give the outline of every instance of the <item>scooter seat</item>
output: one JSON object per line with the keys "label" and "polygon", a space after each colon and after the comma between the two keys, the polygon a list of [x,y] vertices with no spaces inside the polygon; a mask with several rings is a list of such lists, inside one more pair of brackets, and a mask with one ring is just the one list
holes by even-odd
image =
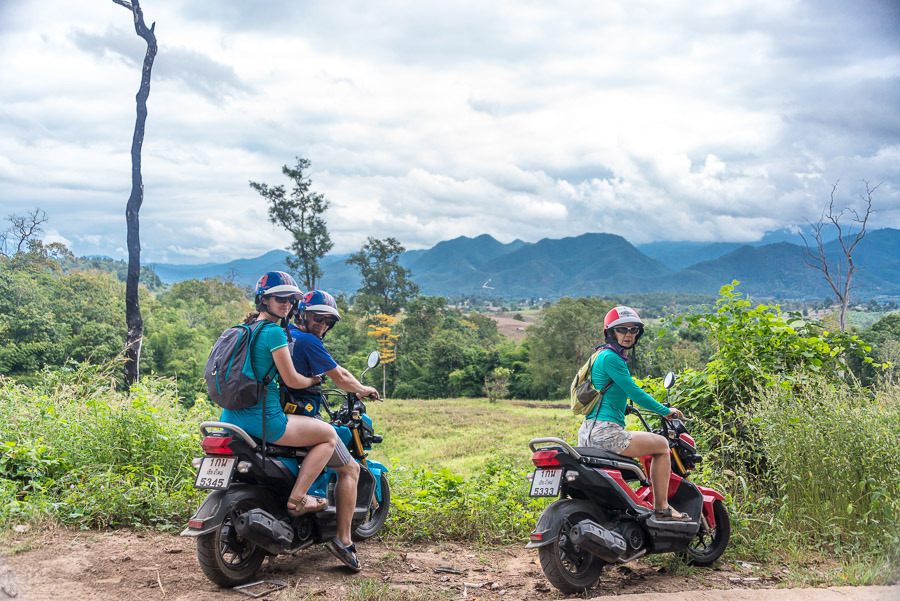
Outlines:
{"label": "scooter seat", "polygon": [[575,447],[575,450],[582,455],[582,461],[587,464],[594,465],[604,468],[619,470],[625,481],[637,481],[646,486],[650,484],[646,476],[640,463],[633,458],[606,451],[592,447]]}
{"label": "scooter seat", "polygon": [[[266,446],[266,453],[272,456],[287,457],[304,457],[308,454],[309,448],[307,447],[290,447],[268,443]],[[262,444],[262,439],[251,435],[251,438],[258,444]]]}
{"label": "scooter seat", "polygon": [[631,457],[620,455],[615,453],[592,447],[575,447],[575,450],[579,453],[584,456],[607,459],[614,461],[620,461],[640,465],[638,461]]}

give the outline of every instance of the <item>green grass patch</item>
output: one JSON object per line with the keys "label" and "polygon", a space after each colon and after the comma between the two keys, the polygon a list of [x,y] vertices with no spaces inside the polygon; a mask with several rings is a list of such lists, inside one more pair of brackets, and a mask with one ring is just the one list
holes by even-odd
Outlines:
{"label": "green grass patch", "polygon": [[386,463],[439,470],[447,469],[455,474],[467,477],[477,474],[488,463],[499,458],[518,466],[530,465],[531,452],[527,443],[532,438],[550,436],[573,440],[581,421],[568,408],[556,403],[534,403],[507,401],[491,403],[486,399],[463,398],[432,400],[388,399],[383,403],[373,402],[366,404],[377,433],[384,435],[384,442],[373,449],[371,456]]}

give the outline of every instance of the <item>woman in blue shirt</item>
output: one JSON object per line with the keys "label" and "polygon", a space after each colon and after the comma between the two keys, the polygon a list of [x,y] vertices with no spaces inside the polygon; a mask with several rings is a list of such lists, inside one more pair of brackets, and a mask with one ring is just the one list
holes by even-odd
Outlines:
{"label": "woman in blue shirt", "polygon": [[[285,415],[281,407],[278,380],[293,388],[305,388],[321,383],[321,376],[307,377],[295,371],[289,351],[287,337],[278,322],[285,319],[302,294],[293,278],[285,272],[267,272],[257,282],[255,300],[257,312],[248,315],[243,323],[268,322],[261,325],[250,351],[253,365],[258,374],[267,373],[274,365],[278,374],[267,387],[265,408],[266,440],[279,445],[297,447],[309,447],[308,453],[301,464],[297,479],[287,504],[288,513],[295,516],[322,510],[328,505],[326,499],[307,494],[308,489],[334,453],[337,436],[334,428],[324,421],[297,415]],[[253,436],[262,438],[263,405],[261,401],[253,406],[236,410],[224,410],[220,420],[239,426]]]}
{"label": "woman in blue shirt", "polygon": [[628,397],[644,408],[669,419],[676,417],[683,418],[683,414],[679,409],[665,407],[637,386],[628,370],[626,350],[633,348],[643,333],[643,323],[635,310],[628,307],[620,306],[609,311],[604,320],[604,333],[607,343],[594,362],[591,373],[593,385],[598,391],[611,381],[612,383],[590,414],[586,416],[578,433],[579,446],[590,446],[629,457],[652,456],[650,475],[653,493],[654,512],[657,519],[687,521],[692,519],[669,506],[666,493],[656,495],[656,491],[667,491],[671,472],[670,453],[668,442],[663,436],[648,432],[629,431],[625,429],[625,411]]}

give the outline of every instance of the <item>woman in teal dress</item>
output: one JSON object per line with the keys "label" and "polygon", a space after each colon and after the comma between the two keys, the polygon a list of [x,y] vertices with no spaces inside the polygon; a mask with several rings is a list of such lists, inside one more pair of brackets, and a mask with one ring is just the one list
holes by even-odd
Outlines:
{"label": "woman in teal dress", "polygon": [[653,493],[654,512],[657,519],[687,521],[692,519],[669,506],[666,493],[657,495],[657,491],[667,491],[671,470],[670,448],[667,440],[659,434],[626,430],[624,417],[628,398],[647,410],[652,411],[667,419],[683,418],[683,414],[679,409],[665,407],[636,385],[628,369],[626,350],[633,348],[643,333],[644,325],[636,311],[628,307],[620,306],[609,311],[604,320],[604,333],[607,343],[594,362],[591,373],[593,385],[599,392],[608,382],[612,383],[595,407],[585,418],[578,434],[578,445],[589,446],[630,457],[652,456],[650,475]]}
{"label": "woman in teal dress", "polygon": [[[274,365],[278,375],[268,384],[265,404],[266,440],[279,445],[297,447],[309,447],[308,453],[301,463],[297,479],[287,504],[288,513],[295,516],[322,510],[328,505],[326,499],[307,494],[308,489],[333,455],[337,437],[335,429],[324,421],[300,415],[285,415],[281,407],[278,380],[293,388],[305,388],[321,383],[321,376],[307,377],[296,372],[289,352],[286,333],[277,323],[286,318],[292,307],[302,295],[293,278],[285,272],[276,271],[267,273],[260,278],[256,287],[255,301],[257,311],[248,315],[244,323],[267,322],[260,326],[250,350],[252,363],[257,374],[266,374]],[[257,438],[263,438],[263,404],[262,400],[253,406],[236,410],[223,410],[221,421],[235,424]]]}

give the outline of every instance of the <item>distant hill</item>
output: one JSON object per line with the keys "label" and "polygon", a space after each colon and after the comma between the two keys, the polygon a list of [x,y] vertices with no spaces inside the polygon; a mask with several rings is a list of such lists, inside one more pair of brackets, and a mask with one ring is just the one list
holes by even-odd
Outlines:
{"label": "distant hill", "polygon": [[[742,246],[763,246],[783,242],[801,246],[804,244],[802,234],[809,240],[813,240],[812,228],[808,225],[802,226],[789,226],[765,234],[760,240],[750,243],[726,242],[691,242],[687,241],[679,242],[656,242],[637,245],[638,249],[649,256],[659,260],[671,268],[677,270],[683,269],[695,264],[716,259],[734,251]],[[836,233],[827,228],[823,231],[825,243],[836,239]]]}
{"label": "distant hill", "polygon": [[[827,297],[832,294],[821,273],[806,265],[803,246],[782,241],[790,232],[769,236],[773,243],[758,245],[739,245],[735,243],[657,243],[641,246],[654,256],[649,256],[618,235],[594,233],[559,239],[543,239],[533,244],[517,240],[505,245],[487,234],[472,238],[464,236],[440,242],[430,249],[406,251],[400,257],[400,264],[409,269],[424,294],[456,296],[461,295],[530,298],[549,298],[656,292],[716,294],[721,286],[737,278],[741,283],[740,290],[758,297],[795,298]],[[857,297],[900,296],[900,229],[871,230],[853,254],[857,265],[865,266],[855,277]],[[283,268],[287,251],[277,250],[253,259],[242,259],[220,264],[187,265],[155,264],[151,266],[166,284],[190,278],[230,277],[240,284],[252,285],[263,272]],[[345,262],[349,255],[329,255],[322,260],[323,275],[321,286],[335,293],[353,294],[359,286],[359,273]],[[841,256],[839,241],[833,240],[825,246],[832,261]]]}

